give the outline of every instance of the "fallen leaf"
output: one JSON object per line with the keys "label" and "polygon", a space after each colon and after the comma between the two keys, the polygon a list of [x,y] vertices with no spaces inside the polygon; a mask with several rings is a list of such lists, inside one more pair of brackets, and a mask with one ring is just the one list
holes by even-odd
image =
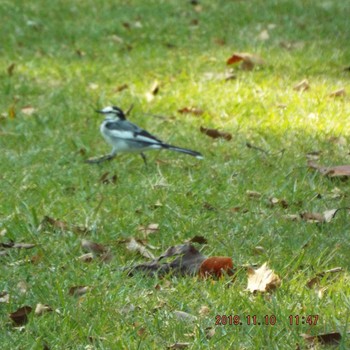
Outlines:
{"label": "fallen leaf", "polygon": [[215,334],[216,330],[214,327],[207,327],[205,330],[206,337],[207,339],[211,339]]}
{"label": "fallen leaf", "polygon": [[9,317],[16,326],[21,326],[27,323],[28,321],[28,315],[31,313],[32,309],[30,306],[24,306],[9,314]]}
{"label": "fallen leaf", "polygon": [[280,44],[281,47],[288,50],[303,49],[305,45],[305,43],[300,41],[301,42],[285,41],[281,41]]}
{"label": "fallen leaf", "polygon": [[336,345],[340,343],[341,339],[341,334],[337,332],[332,332],[334,333],[329,333],[321,334],[313,336],[308,334],[301,334],[301,335],[308,343],[317,344],[315,343],[320,343],[326,345]]}
{"label": "fallen leaf", "polygon": [[35,108],[32,106],[24,106],[26,107],[22,107],[21,112],[26,115],[31,115],[35,112]]}
{"label": "fallen leaf", "polygon": [[68,294],[72,296],[77,296],[79,297],[86,294],[91,288],[92,287],[86,286],[72,286],[74,287],[70,287]]}
{"label": "fallen leaf", "polygon": [[263,195],[259,192],[250,190],[248,190],[247,189],[246,194],[249,198],[259,198]]}
{"label": "fallen leaf", "polygon": [[19,281],[16,286],[18,289],[19,293],[24,294],[26,294],[28,290],[29,286],[28,286],[27,282],[23,281]]}
{"label": "fallen leaf", "polygon": [[45,304],[38,303],[36,306],[35,311],[35,315],[40,316],[44,314],[45,313],[53,311],[53,310],[49,305]]}
{"label": "fallen leaf", "polygon": [[249,71],[254,69],[255,66],[260,66],[265,64],[264,60],[259,56],[248,53],[235,53],[226,61],[227,65],[234,64],[239,62],[243,62],[241,64],[241,69]]}
{"label": "fallen leaf", "polygon": [[188,342],[177,342],[171,345],[167,346],[167,349],[184,349],[190,346],[190,343]]}
{"label": "fallen leaf", "polygon": [[201,125],[200,130],[201,132],[206,135],[210,137],[215,139],[218,138],[223,138],[228,141],[232,139],[232,135],[229,133],[220,131],[216,129],[212,129],[203,127]]}
{"label": "fallen leaf", "polygon": [[341,88],[339,89],[334,91],[329,94],[329,97],[341,97],[346,95],[346,93],[345,88]]}
{"label": "fallen leaf", "polygon": [[263,41],[267,41],[270,37],[268,30],[264,29],[266,30],[261,31],[257,37],[257,39]]}
{"label": "fallen leaf", "polygon": [[293,87],[294,90],[303,92],[309,89],[310,88],[309,81],[306,79],[305,79],[301,81]]}
{"label": "fallen leaf", "polygon": [[75,53],[76,51],[76,53],[79,57],[83,57],[86,56],[86,52],[85,52],[80,49],[76,49]]}
{"label": "fallen leaf", "polygon": [[314,287],[314,286],[319,284],[321,279],[325,277],[327,275],[340,272],[344,270],[343,269],[342,267],[336,267],[316,274],[316,276],[309,280],[306,285],[310,288]]}
{"label": "fallen leaf", "polygon": [[145,235],[143,236],[146,236],[150,234],[155,233],[158,231],[159,231],[159,224],[155,223],[152,223],[146,226],[142,226],[144,225],[138,227],[137,229]]}
{"label": "fallen leaf", "polygon": [[192,114],[198,116],[202,115],[204,112],[203,110],[195,107],[185,107],[178,110],[178,112],[182,114]]}
{"label": "fallen leaf", "polygon": [[197,320],[197,317],[186,312],[182,311],[174,311],[173,314],[178,320],[182,321],[193,322]]}
{"label": "fallen leaf", "polygon": [[99,182],[103,184],[115,184],[117,180],[117,175],[115,174],[110,177],[109,176],[110,173],[108,172],[106,172],[100,177]]}
{"label": "fallen leaf", "polygon": [[116,87],[114,91],[116,92],[120,92],[124,90],[129,88],[128,84],[123,84],[121,85],[117,87]]}
{"label": "fallen leaf", "polygon": [[201,306],[199,311],[199,315],[203,317],[208,316],[208,315],[210,312],[210,310],[208,306],[204,305],[202,306]]}
{"label": "fallen leaf", "polygon": [[139,253],[139,254],[148,259],[155,259],[154,255],[149,251],[143,241],[132,237],[124,240],[118,242],[123,243],[127,244],[126,245],[126,248],[130,251]]}
{"label": "fallen leaf", "polygon": [[[187,243],[180,245],[176,246],[172,246],[165,251],[162,255],[150,262],[137,265],[129,269],[129,275],[132,276],[134,272],[140,271],[144,272],[148,274],[157,274],[161,276],[168,273],[172,273],[180,275],[195,275],[198,273],[201,263],[207,258],[199,252],[193,245]],[[166,259],[164,258],[176,257],[172,262],[162,263],[161,260]]]}
{"label": "fallen leaf", "polygon": [[0,247],[7,248],[27,249],[35,248],[36,244],[28,243],[21,243],[9,242],[7,243],[0,243]]}
{"label": "fallen leaf", "polygon": [[219,278],[226,274],[228,275],[232,275],[233,273],[233,262],[231,258],[230,257],[216,256],[212,256],[214,257],[210,257],[203,261],[200,267],[199,271],[199,275],[204,278],[206,278],[210,276]]}
{"label": "fallen leaf", "polygon": [[146,93],[146,100],[149,102],[151,102],[158,93],[159,91],[159,84],[156,80],[152,85],[150,91]]}
{"label": "fallen leaf", "polygon": [[14,72],[14,70],[16,66],[16,65],[17,64],[14,63],[10,64],[7,68],[7,72],[9,76],[12,76]]}
{"label": "fallen leaf", "polygon": [[257,255],[261,255],[266,254],[266,250],[261,246],[257,246],[253,248],[253,252]]}
{"label": "fallen leaf", "polygon": [[333,166],[327,167],[319,165],[315,162],[309,161],[308,163],[308,167],[312,169],[319,171],[322,175],[332,177],[349,177],[350,175],[350,165]]}
{"label": "fallen leaf", "polygon": [[39,231],[48,227],[52,227],[56,229],[58,229],[62,231],[71,231],[77,234],[85,234],[89,232],[89,229],[85,227],[69,224],[66,222],[59,220],[57,220],[48,216],[44,216],[44,217],[40,224],[38,228]]}
{"label": "fallen leaf", "polygon": [[85,254],[84,254],[78,257],[78,261],[79,260],[83,262],[88,263],[92,262],[94,258],[94,254],[92,253],[87,253]]}
{"label": "fallen leaf", "polygon": [[96,254],[96,255],[100,255],[107,252],[109,249],[102,245],[88,240],[83,239],[81,242],[82,249],[86,252],[90,252]]}
{"label": "fallen leaf", "polygon": [[304,220],[308,222],[325,223],[329,223],[335,216],[339,210],[345,210],[343,209],[349,210],[349,208],[345,207],[347,208],[343,208],[333,209],[327,210],[322,213],[310,213],[306,212],[300,214],[300,217]]}
{"label": "fallen leaf", "polygon": [[280,286],[281,282],[279,276],[275,274],[272,270],[267,267],[267,263],[265,263],[258,269],[248,268],[248,284],[247,288],[250,292],[254,292],[258,291],[263,292],[267,292],[275,289]]}
{"label": "fallen leaf", "polygon": [[14,106],[12,106],[9,108],[8,115],[10,119],[14,119],[16,116],[16,111]]}
{"label": "fallen leaf", "polygon": [[9,303],[10,298],[10,294],[8,292],[4,291],[2,292],[0,292],[0,303]]}

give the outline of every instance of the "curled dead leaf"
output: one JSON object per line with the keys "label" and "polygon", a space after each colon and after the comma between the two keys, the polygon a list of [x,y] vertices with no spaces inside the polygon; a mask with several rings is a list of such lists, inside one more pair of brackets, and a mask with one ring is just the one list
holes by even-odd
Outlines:
{"label": "curled dead leaf", "polygon": [[309,81],[307,79],[303,79],[303,80],[296,84],[293,88],[293,90],[299,91],[303,92],[309,89],[310,88]]}
{"label": "curled dead leaf", "polygon": [[309,161],[308,163],[308,167],[312,169],[314,169],[318,171],[323,175],[331,177],[349,177],[350,175],[350,165],[333,166],[327,167],[319,165],[313,161]]}
{"label": "curled dead leaf", "polygon": [[122,241],[120,241],[120,243],[124,243],[126,244],[126,248],[130,251],[139,253],[139,254],[148,259],[155,259],[154,255],[148,250],[146,245],[145,245],[144,241],[131,237]]}
{"label": "curled dead leaf", "polygon": [[91,287],[87,286],[74,286],[70,288],[68,294],[72,296],[76,296],[79,297],[86,294],[90,289],[91,291]]}
{"label": "curled dead leaf", "polygon": [[200,129],[201,133],[202,133],[210,137],[215,139],[218,138],[223,138],[228,141],[229,141],[232,139],[232,135],[230,133],[217,130],[218,129],[214,129],[206,128],[201,126]]}
{"label": "curled dead leaf", "polygon": [[335,345],[339,344],[342,338],[340,333],[336,332],[332,332],[334,333],[329,333],[314,335],[305,334],[301,334],[302,337],[309,343],[315,344],[319,343],[327,345]]}
{"label": "curled dead leaf", "polygon": [[150,225],[144,226],[142,225],[138,227],[138,231],[142,232],[144,235],[145,236],[156,232],[159,231],[159,224],[155,223],[151,223]]}
{"label": "curled dead leaf", "polygon": [[254,69],[255,66],[260,66],[265,64],[264,60],[259,56],[254,54],[246,53],[242,52],[244,53],[235,53],[226,61],[227,65],[234,64],[239,62],[243,62],[241,64],[241,69],[249,71]]}
{"label": "curled dead leaf", "polygon": [[45,313],[53,311],[53,310],[49,305],[45,304],[38,303],[36,306],[35,311],[35,315],[40,316],[44,314]]}
{"label": "curled dead leaf", "polygon": [[47,228],[51,227],[55,229],[58,229],[62,231],[71,231],[77,234],[84,234],[88,232],[89,230],[88,228],[81,226],[73,225],[63,221],[52,218],[48,216],[44,216],[44,217],[39,226],[38,229],[40,231]]}
{"label": "curled dead leaf", "polygon": [[4,291],[2,292],[0,292],[0,303],[9,303],[10,298],[10,294],[8,292]]}
{"label": "curled dead leaf", "polygon": [[345,88],[341,88],[339,89],[334,91],[329,94],[329,97],[342,97],[346,95],[346,93]]}
{"label": "curled dead leaf", "polygon": [[280,286],[281,282],[279,276],[275,274],[272,270],[267,267],[267,263],[264,263],[260,268],[256,269],[248,268],[248,284],[247,289],[251,292],[257,292],[255,291],[263,292],[267,292],[275,289]]}
{"label": "curled dead leaf", "polygon": [[184,107],[178,110],[178,112],[182,114],[192,114],[198,116],[203,114],[205,112],[201,109],[196,107]]}
{"label": "curled dead leaf", "polygon": [[21,326],[27,323],[28,321],[28,316],[31,312],[32,311],[32,307],[28,306],[24,306],[9,314],[9,317],[15,326]]}
{"label": "curled dead leaf", "polygon": [[100,255],[107,252],[108,250],[108,248],[107,248],[101,244],[96,243],[88,240],[83,239],[81,242],[82,249],[86,252],[90,252],[96,254],[96,255]]}

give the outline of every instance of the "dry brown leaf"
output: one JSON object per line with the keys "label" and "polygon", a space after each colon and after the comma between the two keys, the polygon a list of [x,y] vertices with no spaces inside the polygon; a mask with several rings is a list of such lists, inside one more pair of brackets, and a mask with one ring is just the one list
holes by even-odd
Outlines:
{"label": "dry brown leaf", "polygon": [[21,326],[27,323],[28,321],[28,315],[31,313],[32,309],[30,306],[24,306],[9,314],[9,317],[14,324],[14,325],[19,326]]}
{"label": "dry brown leaf", "polygon": [[116,87],[114,91],[116,92],[120,92],[124,90],[129,88],[128,84],[123,84],[121,85],[117,87]]}
{"label": "dry brown leaf", "polygon": [[350,165],[333,166],[327,167],[319,165],[313,161],[309,161],[308,163],[308,167],[312,169],[314,169],[318,171],[323,175],[331,177],[349,177],[350,175]]}
{"label": "dry brown leaf", "polygon": [[85,234],[90,231],[89,230],[88,228],[81,226],[73,225],[63,221],[52,218],[48,216],[44,216],[44,217],[40,224],[38,228],[39,231],[48,227],[52,227],[56,229],[58,229],[62,231],[71,231],[77,234]]}
{"label": "dry brown leaf", "polygon": [[38,303],[36,306],[35,311],[35,315],[40,316],[44,314],[45,313],[53,311],[53,310],[49,305],[45,304]]}
{"label": "dry brown leaf", "polygon": [[37,244],[27,243],[17,243],[10,241],[12,242],[4,243],[0,243],[0,247],[5,248],[9,248],[26,249],[30,249],[35,247],[36,245]]}
{"label": "dry brown leaf", "polygon": [[199,311],[199,315],[202,317],[208,316],[208,315],[210,312],[210,310],[208,306],[204,305],[200,307]]}
{"label": "dry brown leaf", "polygon": [[305,79],[301,81],[293,87],[293,90],[299,91],[303,92],[309,89],[310,88],[309,81],[306,79]]}
{"label": "dry brown leaf", "polygon": [[280,286],[281,282],[279,276],[275,274],[272,270],[267,267],[267,263],[264,263],[259,269],[255,269],[249,268],[248,271],[248,283],[247,290],[254,292],[258,291],[263,292],[267,292],[275,289]]}
{"label": "dry brown leaf", "polygon": [[74,286],[70,288],[68,294],[72,296],[77,296],[79,297],[86,294],[90,289],[91,291],[91,287],[87,286]]}
{"label": "dry brown leaf", "polygon": [[249,198],[259,198],[263,195],[259,192],[250,190],[248,190],[247,189],[246,194]]}
{"label": "dry brown leaf", "polygon": [[109,177],[110,173],[108,172],[106,172],[100,177],[99,182],[103,184],[115,184],[117,181],[117,175],[115,174]]}
{"label": "dry brown leaf", "polygon": [[340,208],[336,209],[332,209],[325,211],[322,213],[310,213],[306,212],[300,214],[300,217],[304,220],[308,222],[315,223],[313,222],[320,223],[329,223],[335,216],[339,210],[343,210],[344,209],[348,210],[350,208]]}
{"label": "dry brown leaf", "polygon": [[268,30],[264,29],[266,30],[262,30],[257,37],[257,39],[263,41],[267,41],[270,37]]}
{"label": "dry brown leaf", "polygon": [[154,255],[149,251],[143,241],[132,237],[120,242],[126,244],[126,248],[130,251],[139,253],[139,254],[148,259],[155,259]]}
{"label": "dry brown leaf", "polygon": [[156,80],[152,85],[150,89],[151,90],[146,93],[146,100],[149,102],[151,102],[158,93],[159,91],[159,84]]}
{"label": "dry brown leaf", "polygon": [[253,248],[253,250],[254,254],[259,255],[261,255],[266,254],[266,250],[261,246],[257,246]]}
{"label": "dry brown leaf", "polygon": [[314,336],[307,334],[301,334],[302,337],[309,343],[315,344],[320,343],[326,345],[336,345],[340,343],[341,339],[341,334],[337,332],[332,332],[334,333],[329,333],[314,335]]}
{"label": "dry brown leaf", "polygon": [[178,110],[178,112],[182,114],[192,114],[198,116],[203,114],[204,112],[203,110],[195,107],[184,107]]}
{"label": "dry brown leaf", "polygon": [[94,254],[92,253],[87,253],[85,254],[84,254],[78,257],[78,260],[84,262],[84,263],[88,263],[92,262],[94,258]]}
{"label": "dry brown leaf", "polygon": [[336,90],[329,94],[329,97],[342,97],[346,95],[346,93],[345,88],[341,88],[337,90]]}
{"label": "dry brown leaf", "polygon": [[0,303],[9,303],[10,298],[10,294],[8,292],[4,291],[2,292],[0,292]]}
{"label": "dry brown leaf", "polygon": [[13,75],[16,64],[15,63],[11,63],[13,64],[9,64],[11,65],[7,67],[7,72],[9,76],[12,76]]}
{"label": "dry brown leaf", "polygon": [[210,137],[215,139],[218,138],[223,138],[228,141],[229,141],[232,139],[232,135],[230,133],[217,130],[218,129],[214,129],[206,128],[201,126],[200,129],[201,132],[206,135]]}
{"label": "dry brown leaf", "polygon": [[259,56],[248,53],[234,53],[226,62],[228,65],[233,64],[240,62],[242,62],[241,65],[241,69],[249,71],[254,69],[255,66],[260,66],[265,64],[264,60]]}
{"label": "dry brown leaf", "polygon": [[190,346],[191,344],[188,342],[177,342],[171,345],[167,346],[167,349],[184,349]]}
{"label": "dry brown leaf", "polygon": [[216,330],[214,327],[207,327],[205,330],[206,337],[207,339],[211,339],[215,334]]}
{"label": "dry brown leaf", "polygon": [[341,267],[336,267],[316,274],[316,276],[309,280],[306,285],[307,285],[307,287],[311,288],[317,285],[319,285],[321,279],[325,276],[329,274],[337,273],[343,271],[343,268]]}
{"label": "dry brown leaf", "polygon": [[88,240],[83,239],[81,242],[82,249],[86,252],[90,252],[96,254],[96,255],[100,255],[109,251],[109,249],[102,245]]}
{"label": "dry brown leaf", "polygon": [[159,231],[159,224],[155,223],[152,223],[146,226],[140,225],[137,229],[145,235],[143,236],[146,236],[150,234],[155,233],[158,231]]}

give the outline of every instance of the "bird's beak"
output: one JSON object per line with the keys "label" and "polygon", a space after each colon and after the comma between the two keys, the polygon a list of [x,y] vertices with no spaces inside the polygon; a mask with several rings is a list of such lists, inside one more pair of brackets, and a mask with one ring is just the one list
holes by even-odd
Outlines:
{"label": "bird's beak", "polygon": [[101,110],[95,110],[95,112],[102,114],[103,114],[105,113]]}

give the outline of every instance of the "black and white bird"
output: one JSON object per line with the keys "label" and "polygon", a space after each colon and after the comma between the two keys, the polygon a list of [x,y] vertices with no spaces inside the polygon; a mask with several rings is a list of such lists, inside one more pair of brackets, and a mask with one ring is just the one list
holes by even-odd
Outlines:
{"label": "black and white bird", "polygon": [[164,149],[179,152],[193,156],[199,159],[203,159],[202,154],[196,151],[175,146],[173,146],[163,142],[145,130],[128,121],[123,111],[119,108],[115,106],[109,106],[95,112],[103,114],[105,118],[100,127],[100,131],[105,140],[113,147],[111,153],[101,157],[87,160],[88,163],[99,163],[104,161],[113,159],[118,153],[129,152],[133,152],[140,153],[145,163],[146,163],[146,158],[143,152],[145,151],[157,149]]}

